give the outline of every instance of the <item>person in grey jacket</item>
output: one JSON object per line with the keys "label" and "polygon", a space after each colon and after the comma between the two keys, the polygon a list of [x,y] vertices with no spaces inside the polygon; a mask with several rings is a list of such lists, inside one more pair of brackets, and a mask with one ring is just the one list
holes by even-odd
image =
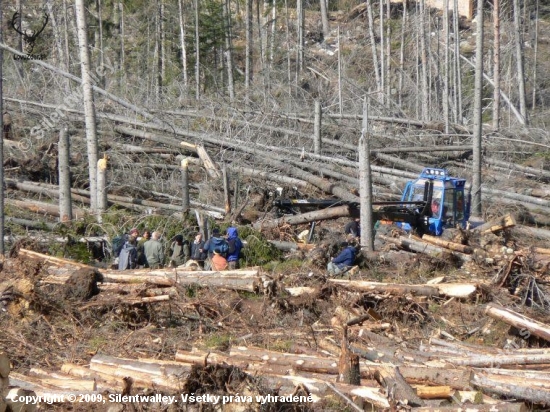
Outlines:
{"label": "person in grey jacket", "polygon": [[119,270],[134,269],[137,267],[137,256],[136,237],[132,235],[128,239],[123,246],[120,252],[119,257],[119,267],[118,265]]}
{"label": "person in grey jacket", "polygon": [[164,249],[162,244],[159,240],[161,236],[160,232],[156,231],[151,234],[151,239],[144,243],[144,253],[148,264],[150,268],[155,269],[162,268],[164,265]]}

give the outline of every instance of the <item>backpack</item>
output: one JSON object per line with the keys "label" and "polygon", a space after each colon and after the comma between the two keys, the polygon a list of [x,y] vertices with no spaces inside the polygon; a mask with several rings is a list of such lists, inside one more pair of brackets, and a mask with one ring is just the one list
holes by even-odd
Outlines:
{"label": "backpack", "polygon": [[128,239],[128,234],[122,234],[124,235],[119,235],[114,237],[112,240],[112,247],[113,257],[117,258],[118,257],[119,257],[121,251],[124,245]]}
{"label": "backpack", "polygon": [[210,246],[209,251],[213,252],[215,249],[219,249],[222,255],[226,255],[228,251],[229,247],[229,246],[226,240],[222,238],[213,238],[212,237]]}

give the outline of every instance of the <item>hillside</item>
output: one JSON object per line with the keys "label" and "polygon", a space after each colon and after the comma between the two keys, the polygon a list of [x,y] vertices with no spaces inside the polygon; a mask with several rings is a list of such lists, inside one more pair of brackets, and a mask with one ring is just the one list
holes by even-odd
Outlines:
{"label": "hillside", "polygon": [[[326,263],[338,253],[350,211],[330,219],[305,217],[297,224],[279,215],[273,201],[278,197],[343,200],[341,207],[359,200],[358,143],[366,119],[370,143],[374,201],[399,200],[406,185],[426,167],[447,169],[451,175],[465,178],[471,191],[476,23],[463,19],[452,23],[447,66],[442,12],[394,3],[380,13],[380,3],[349,1],[328,2],[328,30],[324,31],[318,2],[304,2],[304,30],[299,30],[297,2],[254,2],[251,39],[252,57],[247,71],[246,3],[242,1],[87,2],[88,39],[91,53],[99,157],[107,166],[107,209],[98,215],[90,211],[89,140],[86,131],[74,7],[61,0],[45,2],[48,23],[32,49],[42,60],[16,60],[17,35],[7,24],[16,7],[2,4],[4,41],[3,102],[11,117],[11,128],[4,140],[6,254],[0,273],[0,387],[6,386],[8,371],[11,384],[40,393],[136,394],[241,396],[313,395],[315,402],[274,402],[264,405],[230,400],[224,405],[157,402],[57,402],[47,410],[342,410],[456,408],[473,403],[481,410],[542,409],[549,404],[547,351],[550,327],[548,288],[550,203],[547,120],[550,102],[550,23],[547,6],[534,1],[521,5],[527,125],[521,119],[512,2],[501,2],[501,104],[499,128],[494,128],[492,5],[486,5],[483,99],[482,220],[494,222],[482,231],[471,228],[448,229],[440,245],[393,228],[379,229],[375,252],[362,251],[354,269],[339,278],[327,276]],[[191,271],[179,269],[112,271],[111,240],[133,228],[161,231],[166,248],[177,233],[191,242],[196,232],[235,225],[246,242],[241,263],[243,270],[234,273]],[[65,129],[67,133],[73,219],[60,223],[60,164]],[[24,1],[25,22],[40,22],[39,2]],[[190,210],[185,212],[184,179],[189,190]],[[316,223],[308,245],[301,240]],[[363,120],[365,95],[369,108]]]}

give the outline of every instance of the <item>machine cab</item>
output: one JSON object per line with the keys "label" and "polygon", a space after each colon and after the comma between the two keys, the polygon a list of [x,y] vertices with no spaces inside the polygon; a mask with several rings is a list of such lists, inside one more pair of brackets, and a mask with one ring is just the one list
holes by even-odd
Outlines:
{"label": "machine cab", "polygon": [[440,236],[445,228],[454,228],[458,226],[465,228],[469,217],[469,203],[466,198],[464,192],[466,180],[449,176],[447,170],[434,168],[425,168],[420,175],[418,179],[408,182],[401,200],[409,202],[416,201],[425,201],[429,200],[426,192],[427,182],[433,181],[433,191],[428,211],[427,232]]}

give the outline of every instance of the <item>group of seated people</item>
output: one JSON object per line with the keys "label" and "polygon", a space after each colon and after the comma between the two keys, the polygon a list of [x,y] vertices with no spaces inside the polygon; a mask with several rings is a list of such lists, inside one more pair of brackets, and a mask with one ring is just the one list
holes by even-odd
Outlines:
{"label": "group of seated people", "polygon": [[165,267],[194,266],[198,269],[213,270],[239,269],[239,259],[243,245],[236,227],[229,227],[223,237],[218,227],[214,228],[210,239],[204,241],[201,232],[196,233],[192,243],[182,235],[177,235],[172,238],[167,253],[165,253],[165,247],[161,233],[157,231],[151,232],[145,229],[140,237],[137,227],[133,229],[120,240],[120,246],[115,246],[113,241],[113,251],[118,260],[118,269],[123,270],[141,268],[148,268],[157,269]]}

